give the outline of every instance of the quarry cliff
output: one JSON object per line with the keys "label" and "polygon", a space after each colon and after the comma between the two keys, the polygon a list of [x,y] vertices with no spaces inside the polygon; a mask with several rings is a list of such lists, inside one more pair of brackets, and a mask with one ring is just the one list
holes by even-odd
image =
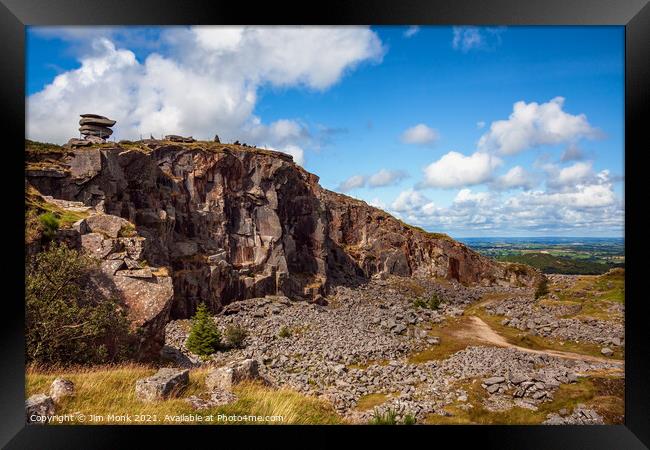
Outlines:
{"label": "quarry cliff", "polygon": [[[200,302],[205,302],[214,313],[233,301],[268,295],[284,295],[290,298],[321,302],[331,288],[338,285],[358,285],[371,278],[389,275],[443,278],[466,284],[532,286],[540,274],[525,265],[502,264],[481,255],[443,234],[431,233],[404,223],[384,211],[352,198],[326,190],[319,185],[319,178],[300,167],[287,154],[248,146],[201,141],[186,143],[157,140],[145,140],[136,142],[104,143],[78,148],[26,142],[26,185],[55,200],[71,202],[90,214],[112,216],[118,223],[116,230],[133,229],[131,235],[96,232],[86,224],[77,224],[69,232],[72,241],[106,261],[115,261],[137,246],[135,261],[162,275],[155,277],[157,285],[173,284],[172,296],[154,313],[156,328],[169,319],[190,317]],[[130,301],[135,304],[147,294],[144,284]]]}

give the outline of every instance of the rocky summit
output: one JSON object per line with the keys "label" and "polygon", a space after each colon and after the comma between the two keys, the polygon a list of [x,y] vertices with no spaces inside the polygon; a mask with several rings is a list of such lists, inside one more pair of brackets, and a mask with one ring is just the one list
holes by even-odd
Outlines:
{"label": "rocky summit", "polygon": [[[436,277],[474,285],[533,285],[540,274],[528,266],[498,263],[473,251],[443,234],[432,233],[407,225],[388,214],[363,202],[322,188],[317,177],[293,162],[292,157],[286,154],[257,148],[206,142],[179,143],[167,139],[85,146],[67,151],[28,155],[27,182],[43,194],[62,200],[79,202],[99,215],[114,216],[132,224],[142,247],[142,258],[152,267],[165,268],[173,280],[173,300],[169,313],[171,318],[189,318],[200,302],[205,302],[214,313],[233,301],[278,294],[317,302],[337,285],[356,285],[389,275]],[[97,233],[93,230],[85,237],[99,257],[112,259],[117,250],[105,248],[102,240],[106,236],[116,239],[113,229]]]}

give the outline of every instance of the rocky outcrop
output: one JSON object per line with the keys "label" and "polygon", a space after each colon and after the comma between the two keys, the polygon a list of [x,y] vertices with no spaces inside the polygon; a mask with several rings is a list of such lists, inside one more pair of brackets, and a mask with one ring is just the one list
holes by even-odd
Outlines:
{"label": "rocky outcrop", "polygon": [[[338,285],[365,283],[369,278],[388,275],[440,277],[468,284],[511,284],[529,286],[536,282],[538,273],[526,266],[500,264],[475,252],[444,235],[431,233],[406,225],[383,211],[351,198],[325,190],[318,183],[318,177],[295,165],[290,155],[256,148],[205,142],[188,144],[159,141],[148,141],[121,145],[79,148],[62,154],[54,166],[58,176],[50,176],[46,165],[26,173],[29,181],[43,193],[56,198],[82,202],[100,212],[123,218],[134,225],[138,235],[146,241],[142,256],[151,266],[167,268],[173,280],[174,299],[171,314],[173,318],[189,318],[200,301],[205,301],[214,312],[235,300],[272,295],[284,295],[291,298],[317,299]],[[101,233],[88,233],[84,240],[102,258],[120,251],[111,247],[116,238],[119,245],[128,245],[113,236]],[[138,291],[136,278],[131,278],[127,283]],[[106,270],[113,271],[118,263],[109,263]]]}

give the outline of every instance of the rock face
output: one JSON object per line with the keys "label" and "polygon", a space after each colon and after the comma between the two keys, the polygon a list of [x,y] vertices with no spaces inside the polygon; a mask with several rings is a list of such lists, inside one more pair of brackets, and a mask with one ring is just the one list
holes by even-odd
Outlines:
{"label": "rock face", "polygon": [[[28,180],[43,193],[61,199],[79,201],[98,210],[130,221],[146,243],[141,256],[152,266],[168,268],[173,279],[174,300],[171,312],[172,318],[187,318],[193,314],[199,302],[203,301],[215,312],[233,301],[269,295],[284,295],[291,298],[318,299],[336,286],[365,283],[368,279],[387,275],[441,277],[464,283],[487,285],[503,284],[532,286],[539,274],[526,266],[500,264],[475,252],[444,235],[429,233],[402,223],[385,212],[358,200],[323,189],[315,176],[293,163],[291,156],[279,152],[208,142],[185,144],[147,141],[138,149],[106,146],[77,148],[59,158],[58,167],[71,167],[62,176],[50,177],[47,170],[27,172]],[[115,252],[102,233],[90,233],[84,243],[103,258]],[[113,240],[114,228],[105,228]]]}
{"label": "rock face", "polygon": [[27,423],[37,422],[38,423],[43,423],[42,421],[34,420],[32,416],[52,416],[55,412],[55,406],[52,398],[44,394],[36,394],[28,398],[25,403],[25,411]]}
{"label": "rock face", "polygon": [[137,380],[135,390],[136,396],[140,401],[152,402],[176,396],[182,392],[186,388],[189,383],[189,369],[182,370],[170,368],[162,368],[153,376],[143,379]]}

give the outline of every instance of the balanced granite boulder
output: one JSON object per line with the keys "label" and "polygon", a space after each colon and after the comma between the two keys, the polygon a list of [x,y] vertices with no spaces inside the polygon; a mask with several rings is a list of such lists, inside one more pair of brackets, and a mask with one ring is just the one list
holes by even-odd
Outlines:
{"label": "balanced granite boulder", "polygon": [[79,131],[84,137],[84,139],[92,143],[101,143],[105,142],[105,139],[111,136],[113,131],[109,128],[115,125],[116,121],[100,115],[94,114],[82,114],[79,123],[80,126]]}
{"label": "balanced granite boulder", "polygon": [[91,114],[85,114],[80,116],[83,118],[79,122],[80,125],[93,125],[107,127],[112,127],[117,122],[114,120],[112,120],[105,117]]}
{"label": "balanced granite boulder", "polygon": [[105,137],[109,136],[113,133],[111,129],[107,127],[92,125],[84,125],[79,128],[80,132],[85,135]]}
{"label": "balanced granite boulder", "polygon": [[155,375],[143,379],[137,380],[135,390],[136,397],[141,401],[152,402],[178,396],[189,384],[189,369],[182,370],[173,368],[161,368]]}

